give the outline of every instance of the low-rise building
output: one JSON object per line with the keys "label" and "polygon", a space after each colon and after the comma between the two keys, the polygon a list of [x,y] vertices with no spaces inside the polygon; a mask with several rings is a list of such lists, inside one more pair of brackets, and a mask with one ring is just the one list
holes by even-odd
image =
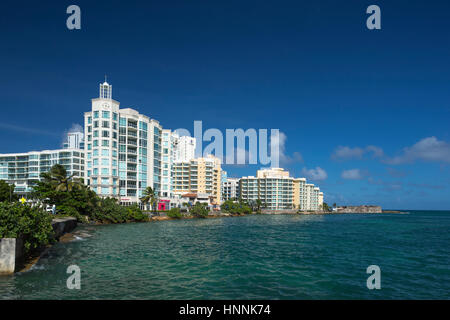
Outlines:
{"label": "low-rise building", "polygon": [[33,151],[25,153],[0,154],[0,180],[3,180],[10,184],[15,184],[15,193],[20,195],[27,196],[31,191],[36,182],[41,180],[40,174],[50,171],[51,167],[56,164],[62,165],[67,171],[67,175],[72,175],[76,178],[85,178],[84,175],[85,164],[84,151],[79,149],[60,149],[56,150]]}

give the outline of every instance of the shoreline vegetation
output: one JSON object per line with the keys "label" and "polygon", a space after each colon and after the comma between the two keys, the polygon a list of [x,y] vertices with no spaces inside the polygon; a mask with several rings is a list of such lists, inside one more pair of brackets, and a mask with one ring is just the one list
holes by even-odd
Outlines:
{"label": "shoreline vegetation", "polygon": [[[184,219],[232,217],[243,216],[254,214],[275,214],[280,215],[284,214],[297,215],[346,214],[342,212],[334,212],[324,203],[324,211],[302,211],[293,209],[289,210],[272,211],[264,209],[260,199],[250,203],[240,200],[227,200],[221,206],[221,211],[211,212],[207,204],[197,202],[193,205],[187,204],[182,208],[175,208],[162,212],[155,210],[158,199],[157,195],[150,187],[146,189],[141,200],[144,205],[149,205],[153,210],[143,212],[137,205],[126,207],[120,206],[115,198],[100,198],[96,193],[85,186],[82,180],[68,175],[63,166],[56,164],[46,173],[41,174],[42,180],[36,183],[30,196],[34,204],[19,203],[17,195],[13,194],[14,187],[0,180],[0,238],[17,238],[23,240],[24,252],[24,262],[21,266],[22,271],[29,269],[30,265],[34,265],[50,246],[58,241],[63,242],[71,241],[71,234],[55,236],[55,231],[52,227],[52,221],[57,218],[64,218],[73,217],[80,223],[84,225],[100,225],[147,222]],[[51,214],[45,209],[48,205],[55,206],[58,214]],[[388,213],[400,213],[400,211],[382,211]]]}

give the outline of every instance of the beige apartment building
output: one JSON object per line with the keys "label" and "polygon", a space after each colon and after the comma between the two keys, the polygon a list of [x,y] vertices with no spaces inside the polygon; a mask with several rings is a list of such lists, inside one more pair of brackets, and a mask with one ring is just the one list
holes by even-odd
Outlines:
{"label": "beige apartment building", "polygon": [[[289,172],[281,168],[258,169],[256,177],[251,176],[240,178],[240,196],[245,201],[255,201],[259,199],[265,208],[272,210],[278,210],[293,209],[319,211],[319,199],[320,189],[312,184],[308,184],[305,178],[298,178],[290,177]],[[322,204],[323,202],[323,192],[322,194]]]}
{"label": "beige apartment building", "polygon": [[185,193],[208,194],[211,198],[211,204],[219,205],[221,201],[221,163],[220,159],[209,154],[207,157],[195,158],[188,161],[175,162],[173,165],[173,192],[182,195]]}

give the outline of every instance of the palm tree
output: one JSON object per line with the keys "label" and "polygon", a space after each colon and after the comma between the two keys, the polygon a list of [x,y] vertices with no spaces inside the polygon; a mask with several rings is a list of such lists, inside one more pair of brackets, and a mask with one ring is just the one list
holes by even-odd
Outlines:
{"label": "palm tree", "polygon": [[46,173],[42,173],[41,175],[45,180],[51,184],[56,191],[70,192],[74,189],[78,189],[82,187],[83,184],[79,178],[72,178],[75,176],[73,175],[68,176],[66,170],[63,166],[59,164],[55,164],[50,170],[50,171]]}
{"label": "palm tree", "polygon": [[257,211],[257,212],[261,212],[262,201],[258,198],[256,201]]}
{"label": "palm tree", "polygon": [[158,196],[156,192],[154,191],[152,187],[148,187],[144,190],[143,195],[144,196],[140,199],[143,204],[150,204],[154,212],[156,208],[156,204],[158,201]]}

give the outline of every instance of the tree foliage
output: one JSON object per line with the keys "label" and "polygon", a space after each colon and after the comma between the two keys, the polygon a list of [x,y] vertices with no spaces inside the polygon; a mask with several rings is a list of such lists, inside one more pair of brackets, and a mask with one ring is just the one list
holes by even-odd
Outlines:
{"label": "tree foliage", "polygon": [[51,224],[52,219],[51,216],[40,207],[32,207],[18,203],[10,203],[2,202],[0,205],[0,238],[21,238],[24,242],[25,254],[43,245],[49,244],[52,240],[54,235],[54,231]]}
{"label": "tree foliage", "polygon": [[62,165],[56,165],[47,173],[40,174],[43,180],[37,183],[32,194],[33,197],[38,199],[42,202],[51,205],[55,204],[59,215],[71,216],[75,217],[82,222],[90,221],[106,223],[118,223],[140,221],[147,221],[148,217],[137,206],[125,207],[120,206],[115,198],[101,198],[93,191],[86,186],[82,184],[81,180],[75,179],[71,176],[68,176],[66,171]]}
{"label": "tree foliage", "polygon": [[6,182],[2,180],[0,180],[0,202],[13,202],[18,201],[19,196],[18,198],[17,194],[14,194],[15,185],[14,184],[10,185]]}
{"label": "tree foliage", "polygon": [[198,202],[191,207],[190,212],[193,216],[201,218],[205,218],[208,216],[209,210],[208,206],[206,203],[202,203]]}
{"label": "tree foliage", "polygon": [[144,190],[143,195],[144,196],[140,199],[142,203],[146,204],[150,204],[153,211],[155,211],[158,200],[158,196],[156,192],[154,191],[152,187],[148,187]]}
{"label": "tree foliage", "polygon": [[182,218],[182,214],[180,209],[178,208],[174,208],[170,209],[167,213],[167,216],[171,218],[180,219]]}
{"label": "tree foliage", "polygon": [[[222,211],[227,212],[233,214],[251,214],[252,212],[252,208],[243,201],[235,202],[231,200],[228,200],[223,203],[221,207]],[[256,206],[257,205],[255,201],[255,208]]]}

